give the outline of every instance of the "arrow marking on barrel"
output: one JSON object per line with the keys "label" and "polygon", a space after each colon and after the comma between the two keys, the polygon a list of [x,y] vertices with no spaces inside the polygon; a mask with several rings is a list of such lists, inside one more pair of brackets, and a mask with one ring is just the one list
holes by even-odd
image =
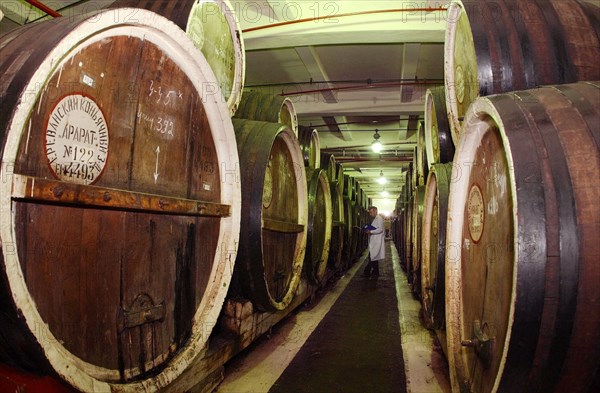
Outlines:
{"label": "arrow marking on barrel", "polygon": [[157,183],[158,175],[159,177],[158,168],[158,162],[159,158],[160,148],[158,145],[155,151],[156,153],[156,159],[155,170],[154,174],[155,184]]}

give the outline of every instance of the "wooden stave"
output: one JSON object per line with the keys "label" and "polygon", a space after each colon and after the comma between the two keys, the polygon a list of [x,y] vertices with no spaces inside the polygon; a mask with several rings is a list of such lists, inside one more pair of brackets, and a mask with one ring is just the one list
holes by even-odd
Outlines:
{"label": "wooden stave", "polygon": [[[210,82],[215,78],[209,67],[185,37],[172,23],[157,15],[144,10],[119,9],[85,17],[63,18],[34,24],[12,31],[3,37],[2,47],[5,54],[15,47],[14,54],[22,48],[22,42],[29,37],[41,46],[18,69],[10,64],[16,58],[4,57],[1,68],[12,70],[3,74],[3,84],[2,105],[4,109],[11,107],[12,111],[2,111],[2,159],[15,162],[13,157],[19,130],[29,117],[28,107],[45,94],[39,91],[58,68],[66,66],[65,61],[75,50],[93,46],[98,34],[106,41],[113,37],[118,37],[122,26],[126,25],[130,35],[136,37],[142,35],[157,48],[161,45],[170,45],[171,51],[186,54],[177,60],[183,72],[194,76],[190,83],[199,88],[203,80]],[[205,298],[198,306],[189,342],[183,346],[175,356],[167,358],[163,365],[133,379],[120,377],[119,372],[84,361],[63,347],[43,321],[33,322],[37,328],[25,334],[18,352],[24,352],[28,342],[35,343],[32,347],[34,362],[29,364],[20,359],[13,363],[38,371],[45,370],[57,375],[79,389],[85,390],[155,391],[167,385],[185,370],[186,363],[183,359],[196,357],[208,339],[207,321],[216,320],[231,276],[227,274],[232,268],[225,258],[221,258],[215,252],[215,260]],[[219,229],[220,243],[232,251],[239,235],[239,207],[240,189],[234,182],[224,180],[220,200],[230,201],[231,208],[230,217],[224,218]],[[233,129],[223,113],[228,112],[220,100],[207,97],[206,105],[210,108],[209,121],[216,126],[221,124],[219,131],[210,131],[226,144],[217,148],[217,154],[221,154],[221,162],[233,168],[238,160],[236,152],[228,151],[227,144],[233,142],[231,138]],[[26,298],[30,297],[28,289],[9,289],[15,284],[6,274],[8,265],[12,275],[15,270],[12,259],[3,254],[1,258],[3,281],[1,290],[15,294],[27,291]],[[8,301],[6,296],[2,301],[15,303],[11,308],[19,315],[17,319],[20,326],[28,330],[30,314],[35,313],[34,319],[41,318],[31,306],[17,305],[21,300]],[[10,209],[10,193],[4,188],[3,207]],[[110,176],[106,174],[97,179],[99,185],[103,184]],[[124,19],[135,12],[139,17],[134,21]],[[40,340],[38,334],[44,335]]]}
{"label": "wooden stave", "polygon": [[[308,228],[306,250],[304,264],[307,275],[310,282],[315,285],[320,285],[325,275],[330,253],[330,246],[332,237],[333,225],[333,209],[332,198],[329,180],[326,173],[323,169],[307,170],[308,188]],[[322,232],[317,230],[319,217],[325,217],[324,223],[320,223]],[[322,195],[324,206],[316,202],[320,194]]]}
{"label": "wooden stave", "polygon": [[[225,83],[227,88],[222,92],[230,112],[230,116],[234,115],[240,102],[245,81],[245,68],[246,64],[244,43],[241,29],[233,8],[228,0],[189,1],[145,0],[117,0],[109,6],[113,8],[127,7],[147,9],[169,19],[182,29],[195,45],[205,56],[219,83],[220,91]],[[211,43],[215,42],[216,38],[209,35],[194,39],[194,25],[204,26],[208,23],[206,18],[217,15],[211,12],[216,11],[221,22],[225,21],[228,29],[227,41],[232,43],[233,51],[233,68],[228,75],[224,75],[223,68],[228,68],[226,64],[232,58],[224,59],[204,45],[208,38],[212,38]],[[202,12],[202,7],[212,8]],[[201,28],[202,33],[205,33],[205,29]],[[220,49],[225,46],[219,45]]]}
{"label": "wooden stave", "polygon": [[442,86],[434,88],[428,89],[426,93],[425,104],[425,145],[428,162],[430,166],[436,163],[444,163],[451,162],[454,155],[455,147],[453,142],[448,119],[445,95],[445,88]]}
{"label": "wooden stave", "polygon": [[[446,97],[453,141],[457,145],[460,133],[462,120],[470,103],[477,97],[531,88],[542,85],[600,79],[600,68],[595,60],[600,41],[593,27],[594,17],[586,17],[586,11],[577,0],[565,1],[558,0],[529,2],[525,0],[504,0],[492,3],[480,1],[465,1],[455,0],[449,6],[449,20],[445,43],[445,75]],[[468,64],[464,64],[468,74],[465,78],[455,78],[455,50],[464,51],[461,55],[472,58]],[[464,35],[465,44],[456,42],[458,24],[466,31]],[[463,86],[467,92],[465,102],[457,99],[456,91]],[[463,18],[467,19],[465,23],[458,21]],[[459,81],[464,79],[466,86]]]}
{"label": "wooden stave", "polygon": [[[596,121],[592,132],[584,118],[585,109],[590,107],[583,97],[593,97],[598,108],[598,83],[581,83],[553,86],[478,99],[469,111],[470,127],[468,140],[461,141],[461,162],[472,166],[476,160],[462,156],[466,144],[474,143],[472,137],[480,123],[475,120],[477,115],[493,117],[492,124],[501,124],[507,145],[512,148],[510,168],[517,180],[511,180],[513,192],[518,195],[519,217],[514,249],[521,250],[513,292],[514,319],[502,353],[501,368],[494,381],[493,390],[570,391],[587,392],[600,362],[598,331],[600,316],[590,317],[589,309],[599,297],[596,281],[600,276],[594,260],[598,247],[592,239],[600,233],[598,218],[591,218],[583,227],[574,222],[599,215],[589,211],[590,186],[597,189],[597,175],[584,177],[577,159],[582,152],[576,153],[578,146],[584,146],[584,156],[595,162],[599,162]],[[456,352],[459,347],[456,330],[457,302],[463,303],[451,287],[455,285],[453,267],[447,268],[446,295],[448,338],[447,343],[453,389],[471,391],[467,385],[460,382],[465,367]],[[459,215],[448,219],[447,245],[456,244],[460,236],[452,236],[463,223],[456,224]],[[449,214],[455,212],[456,200],[466,200],[459,193],[459,187],[453,184],[451,188]],[[456,247],[447,249],[446,264],[457,262]],[[533,242],[526,234],[544,235],[545,243]],[[573,139],[572,127],[579,127],[577,143]],[[553,298],[559,289],[562,294],[557,303]],[[563,92],[568,89],[579,91],[569,96]],[[598,173],[598,164],[586,171]],[[586,294],[581,299],[573,300],[581,291]],[[561,122],[561,118],[569,119],[569,126]],[[534,153],[543,158],[532,161]],[[585,330],[575,335],[575,329]],[[560,258],[566,262],[561,268]],[[600,116],[596,108],[595,119]],[[453,171],[454,178],[460,171]]]}
{"label": "wooden stave", "polygon": [[[286,309],[293,300],[301,278],[306,247],[308,228],[308,197],[306,174],[302,161],[301,151],[297,139],[288,126],[282,124],[234,118],[233,122],[239,151],[242,187],[242,207],[241,232],[248,234],[239,238],[238,257],[235,264],[234,279],[241,283],[245,294],[250,298],[258,309],[274,311]],[[264,261],[263,206],[263,188],[265,181],[265,173],[269,160],[270,150],[280,137],[290,149],[295,170],[297,190],[297,223],[305,228],[297,235],[289,267],[291,276],[284,295],[279,299],[274,298],[271,289],[266,281]]]}
{"label": "wooden stave", "polygon": [[423,211],[422,240],[421,256],[422,254],[421,296],[426,324],[437,330],[445,330],[445,269],[446,231],[449,191],[451,179],[452,163],[433,164],[429,175],[425,191]]}

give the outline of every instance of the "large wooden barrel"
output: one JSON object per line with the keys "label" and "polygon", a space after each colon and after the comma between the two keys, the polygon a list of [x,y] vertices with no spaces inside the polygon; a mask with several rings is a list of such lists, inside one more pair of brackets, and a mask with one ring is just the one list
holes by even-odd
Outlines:
{"label": "large wooden barrel", "polygon": [[427,325],[437,330],[445,329],[445,259],[447,214],[449,194],[451,179],[452,163],[434,164],[431,168],[426,185],[423,206],[423,216],[421,250],[421,297],[424,313],[424,318]]}
{"label": "large wooden barrel", "polygon": [[[110,7],[132,7],[146,9],[168,18],[180,27],[204,55],[218,82],[216,85],[205,85],[204,89],[209,92],[215,93],[217,89],[221,90],[230,112],[231,117],[235,113],[241,99],[245,76],[245,53],[241,30],[233,8],[228,0],[193,0],[189,1],[181,0],[117,0]],[[129,18],[135,18],[137,13],[132,13]]]}
{"label": "large wooden barrel", "polygon": [[[600,48],[600,38],[597,34],[597,19],[576,0],[530,0],[470,1],[452,1],[448,8],[448,20],[445,42],[445,81],[447,106],[453,140],[457,145],[463,118],[470,103],[477,97],[531,88],[542,85],[600,79],[600,64],[597,59]],[[597,5],[587,4],[591,8],[598,8]]]}
{"label": "large wooden barrel", "polygon": [[352,206],[354,217],[353,227],[354,239],[354,258],[358,257],[364,249],[367,241],[368,241],[367,236],[368,236],[362,228],[367,224],[366,219],[366,213],[362,206],[355,202]]}
{"label": "large wooden barrel", "polygon": [[321,156],[320,161],[321,166],[320,167],[326,170],[331,183],[337,184],[341,181],[341,187],[342,188],[338,187],[338,191],[341,195],[343,192],[343,165],[337,162],[334,155],[329,153],[321,152]]}
{"label": "large wooden barrel", "polygon": [[60,18],[23,27],[2,35],[0,118],[1,159],[0,224],[0,293],[2,336],[0,340],[0,360],[36,372],[53,372],[81,391],[152,391],[161,389],[182,373],[203,349],[220,312],[230,282],[239,234],[240,197],[234,132],[227,108],[219,96],[206,94],[203,85],[217,82],[208,64],[181,30],[167,19],[145,10],[115,9],[87,17]]}
{"label": "large wooden barrel", "polygon": [[332,270],[336,272],[341,270],[343,266],[343,250],[345,242],[345,230],[344,204],[342,195],[340,194],[336,184],[330,182],[330,190],[332,205],[332,226],[329,259],[329,264]]}
{"label": "large wooden barrel", "polygon": [[412,270],[413,250],[414,252],[413,243],[413,236],[414,202],[414,196],[410,192],[407,201],[405,215],[406,215],[405,224],[405,233],[404,243],[405,255],[404,266],[406,270],[407,274],[407,281],[412,289],[413,277]]}
{"label": "large wooden barrel", "polygon": [[313,284],[317,285],[321,284],[326,272],[330,250],[330,244],[332,232],[333,218],[332,198],[330,188],[329,180],[324,169],[307,170],[308,188],[308,229],[305,258],[304,264],[308,279]]}
{"label": "large wooden barrel", "polygon": [[314,169],[321,167],[321,156],[319,136],[317,130],[309,127],[299,126],[298,131],[298,138],[301,148],[304,160],[304,165],[309,168]]}
{"label": "large wooden barrel", "polygon": [[359,181],[355,179],[354,182],[354,200],[356,204],[362,206],[362,199],[363,195],[361,191],[362,191],[362,189]]}
{"label": "large wooden barrel", "polygon": [[452,384],[455,391],[491,392],[497,391],[560,392],[587,392],[600,364],[600,241],[600,207],[597,202],[600,185],[600,82],[552,86],[477,99],[466,114],[464,131],[455,156],[450,193],[446,247],[446,316],[448,352]]}
{"label": "large wooden barrel", "polygon": [[425,100],[425,147],[428,162],[430,166],[436,163],[444,163],[451,162],[454,156],[455,148],[452,137],[448,120],[445,92],[444,86],[433,88],[427,90]]}
{"label": "large wooden barrel", "polygon": [[422,229],[423,214],[425,190],[425,186],[419,186],[414,189],[412,208],[411,222],[412,226],[411,230],[412,242],[412,258],[410,262],[411,266],[409,271],[412,275],[411,283],[412,291],[417,297],[421,297],[421,266],[422,256],[421,251]]}
{"label": "large wooden barrel", "polygon": [[344,186],[345,188],[344,179],[344,168],[342,163],[338,162],[336,162],[335,167],[336,167],[337,177],[337,187],[339,192],[343,197],[344,193]]}
{"label": "large wooden barrel", "polygon": [[254,90],[244,91],[238,108],[235,114],[237,118],[285,124],[291,129],[296,136],[298,136],[298,125],[297,114],[293,103],[289,98]]}
{"label": "large wooden barrel", "polygon": [[352,176],[348,175],[344,175],[343,181],[344,187],[343,192],[343,196],[351,201],[355,201],[356,199],[355,188],[355,178]]}
{"label": "large wooden barrel", "polygon": [[235,268],[236,281],[242,284],[245,293],[260,310],[281,310],[286,308],[293,299],[301,277],[307,238],[308,207],[306,174],[298,140],[289,127],[282,124],[263,122],[234,118],[233,122],[235,130],[240,160],[242,191],[242,215],[240,227],[241,232],[238,255]]}
{"label": "large wooden barrel", "polygon": [[416,161],[416,176],[417,180],[416,184],[419,186],[425,186],[429,170],[430,164],[428,160],[426,149],[426,136],[424,126],[424,122],[419,122],[419,127],[417,131]]}

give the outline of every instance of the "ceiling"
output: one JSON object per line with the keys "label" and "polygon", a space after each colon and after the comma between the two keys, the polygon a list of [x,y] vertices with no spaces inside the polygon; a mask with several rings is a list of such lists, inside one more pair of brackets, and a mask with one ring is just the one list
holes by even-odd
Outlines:
{"label": "ceiling", "polygon": [[[318,131],[321,150],[334,154],[344,165],[345,173],[356,177],[365,191],[383,211],[391,211],[403,186],[404,170],[412,160],[413,150],[416,145],[416,131],[423,116],[424,98],[427,88],[443,84],[443,44],[446,26],[444,11],[420,10],[415,7],[437,7],[444,2],[434,1],[424,2],[344,0],[333,1],[249,0],[229,0],[240,24],[246,52],[246,88],[261,89],[288,96],[294,104],[300,125],[310,126]],[[46,13],[22,0],[3,0],[0,5],[4,17],[0,22],[0,33],[21,25],[49,17]],[[109,6],[113,1],[94,0],[64,1],[40,0],[44,4],[64,16]],[[375,129],[379,130],[384,149],[379,155],[370,149]],[[383,186],[375,181],[382,171],[389,182]],[[385,189],[390,195],[386,198],[379,194]]]}

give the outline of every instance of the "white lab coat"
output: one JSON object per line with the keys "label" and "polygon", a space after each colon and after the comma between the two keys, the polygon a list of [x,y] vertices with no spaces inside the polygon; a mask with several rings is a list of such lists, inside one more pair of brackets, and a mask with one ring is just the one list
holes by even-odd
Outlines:
{"label": "white lab coat", "polygon": [[369,238],[369,252],[371,260],[375,261],[385,259],[385,233],[384,220],[382,216],[378,214],[373,220],[374,221],[370,224],[377,229],[371,231]]}

